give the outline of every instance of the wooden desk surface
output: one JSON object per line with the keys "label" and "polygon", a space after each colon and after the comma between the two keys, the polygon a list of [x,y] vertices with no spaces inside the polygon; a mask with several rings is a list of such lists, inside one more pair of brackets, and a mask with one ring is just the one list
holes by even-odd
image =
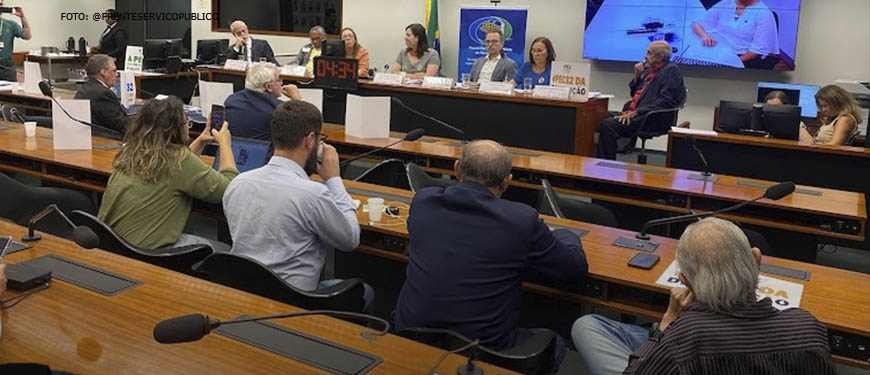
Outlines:
{"label": "wooden desk surface", "polygon": [[[847,146],[837,146],[811,143],[806,143],[799,141],[771,138],[763,138],[737,134],[719,133],[715,136],[709,135],[698,135],[692,134],[693,137],[700,140],[705,140],[733,144],[740,144],[761,147],[785,149],[834,154],[838,154],[860,158],[870,158],[870,148]],[[668,137],[685,138],[687,134],[680,132],[669,131]],[[667,156],[670,158],[670,151]]]}
{"label": "wooden desk surface", "polygon": [[[54,279],[51,287],[28,297],[15,306],[2,311],[3,334],[0,340],[0,357],[2,362],[36,362],[50,365],[53,369],[88,374],[270,374],[276,373],[323,374],[323,371],[213,333],[194,343],[166,345],[154,341],[152,331],[155,324],[165,319],[191,313],[202,313],[225,321],[243,315],[259,316],[298,311],[297,308],[99,250],[85,250],[66,240],[43,234],[43,239],[33,244],[34,248],[6,256],[6,262],[15,263],[49,254],[55,254],[132,278],[144,284],[110,297]],[[423,374],[438,361],[443,351],[392,335],[377,338],[369,343],[358,334],[369,329],[340,320],[319,316],[274,321],[279,325],[381,357],[384,361],[369,373],[387,375]],[[452,354],[439,368],[442,373],[448,373],[464,362],[464,358]],[[27,229],[0,221],[0,232],[19,238]],[[483,364],[488,374],[501,374],[510,372]],[[6,292],[4,298],[14,296],[15,292]]]}
{"label": "wooden desk surface", "polygon": [[[711,197],[736,202],[754,199],[764,191],[759,188],[738,185],[736,181],[748,181],[774,185],[774,182],[720,175],[720,180],[714,183],[688,179],[687,176],[699,172],[652,166],[642,167],[669,173],[660,174],[606,167],[597,164],[603,162],[614,163],[620,165],[632,165],[626,163],[579,156],[513,148],[508,148],[522,152],[513,156],[513,169],[543,174],[549,176],[560,176],[613,183],[620,185],[639,187],[646,189],[685,194],[698,197]],[[762,199],[756,205],[827,214],[840,217],[867,219],[864,194],[813,187],[801,187],[807,189],[820,191],[823,195],[792,194],[778,201]],[[410,154],[456,160],[461,157],[461,147],[455,145],[456,141],[442,138],[429,137],[433,142],[418,141],[414,142],[404,142],[390,148],[391,151],[399,151]],[[340,143],[371,148],[381,147],[399,139],[362,139],[345,136],[343,126],[334,124],[326,124],[323,131],[328,137],[328,142]],[[452,170],[443,170],[438,171],[447,174],[452,174]],[[394,133],[394,137],[401,137],[400,133]],[[528,152],[536,156],[527,156]]]}

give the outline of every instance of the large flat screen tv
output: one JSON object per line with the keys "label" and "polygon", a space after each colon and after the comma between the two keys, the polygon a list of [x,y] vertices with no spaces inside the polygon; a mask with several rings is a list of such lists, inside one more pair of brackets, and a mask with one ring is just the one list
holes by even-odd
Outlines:
{"label": "large flat screen tv", "polygon": [[801,0],[588,0],[583,55],[587,60],[642,61],[648,44],[657,40],[664,40],[670,43],[673,52],[672,61],[680,64],[740,68],[794,71]]}

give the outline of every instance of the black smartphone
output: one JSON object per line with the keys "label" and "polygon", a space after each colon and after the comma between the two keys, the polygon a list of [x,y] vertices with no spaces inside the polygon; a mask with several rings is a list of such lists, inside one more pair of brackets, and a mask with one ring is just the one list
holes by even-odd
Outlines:
{"label": "black smartphone", "polygon": [[217,104],[213,104],[211,110],[211,129],[218,131],[220,131],[223,124],[225,120],[225,107]]}
{"label": "black smartphone", "polygon": [[628,263],[629,266],[644,269],[650,269],[657,264],[660,259],[661,258],[657,255],[646,253],[637,253]]}
{"label": "black smartphone", "polygon": [[13,13],[13,7],[0,7],[0,14],[5,13]]}

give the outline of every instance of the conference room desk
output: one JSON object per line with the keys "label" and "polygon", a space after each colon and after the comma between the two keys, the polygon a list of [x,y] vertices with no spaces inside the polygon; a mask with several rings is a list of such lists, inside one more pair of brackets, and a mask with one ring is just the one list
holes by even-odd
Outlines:
{"label": "conference room desk", "polygon": [[[513,179],[511,189],[541,190],[541,179],[547,178],[558,192],[582,195],[595,200],[674,213],[688,213],[691,209],[700,212],[713,210],[760,196],[766,187],[776,182],[720,175],[720,180],[714,183],[692,180],[687,177],[695,171],[634,164],[533,150],[508,148],[513,155]],[[762,200],[743,209],[720,216],[737,222],[801,233],[863,242],[866,235],[867,208],[863,194],[800,185],[798,192],[778,201]],[[453,163],[461,157],[461,144],[455,140],[427,136],[417,141],[401,143],[377,154],[380,158],[397,158],[420,165],[429,172],[453,176]],[[323,132],[344,158],[386,145],[402,137],[402,133],[393,133],[393,139],[362,139],[345,136],[343,126],[325,123]],[[837,232],[821,226],[839,222],[847,223],[852,227]]]}
{"label": "conference room desk", "polygon": [[51,82],[55,82],[53,74],[52,64],[71,64],[75,65],[79,68],[83,68],[90,56],[70,55],[47,56],[26,54],[25,60],[31,62],[35,62],[41,64],[47,64],[48,70],[48,78]]}
{"label": "conference room desk", "polygon": [[[193,343],[167,345],[156,343],[152,333],[153,327],[162,320],[192,313],[200,313],[226,321],[243,315],[258,316],[303,311],[298,308],[100,250],[84,250],[72,242],[42,233],[43,239],[32,244],[33,248],[9,255],[3,259],[7,263],[16,263],[52,254],[136,280],[142,284],[110,297],[54,278],[50,287],[26,298],[16,305],[2,311],[2,338],[0,342],[0,363],[32,362],[46,364],[54,369],[83,374],[323,374],[329,372],[215,333]],[[384,361],[367,373],[385,375],[425,374],[439,359],[444,351],[392,335],[368,339],[360,336],[360,332],[372,332],[366,328],[324,315],[272,321],[279,325],[326,341],[379,357]],[[0,233],[18,238],[27,232],[25,228],[0,221]],[[445,374],[466,362],[463,357],[451,354],[439,368]],[[512,374],[508,371],[485,364],[480,364],[488,374]],[[2,297],[9,298],[19,293],[8,291]]]}
{"label": "conference room desk", "polygon": [[[594,136],[602,119],[607,117],[608,99],[594,99],[587,102],[554,100],[533,98],[528,94],[501,95],[482,93],[470,90],[447,90],[423,88],[418,86],[393,86],[376,84],[369,80],[360,80],[359,89],[352,94],[364,96],[392,96],[400,99],[408,106],[463,130],[467,139],[485,138],[494,139],[511,146],[589,156],[594,155]],[[418,127],[424,127],[428,134],[458,138],[455,132],[411,113],[397,105],[391,105],[390,130],[406,132]],[[323,102],[323,115],[326,122],[345,124],[346,92],[325,90]],[[211,68],[201,70],[209,73],[209,80],[234,83],[234,91],[243,90],[245,72]],[[300,82],[312,79],[293,76],[281,76],[285,82],[298,84],[304,88]]]}
{"label": "conference room desk", "polygon": [[[25,111],[29,114],[37,114],[47,116],[51,116],[52,101],[50,97],[45,96],[40,93],[28,93],[21,90],[9,90],[7,91],[0,91],[0,103],[11,105]],[[60,99],[73,99],[77,91],[64,88],[53,88],[53,94]]]}
{"label": "conference room desk", "polygon": [[[633,236],[633,232],[590,224],[544,216],[544,220],[553,227],[564,227],[589,231],[582,239],[589,264],[590,280],[581,285],[571,286],[550,286],[537,283],[524,283],[524,289],[529,292],[577,304],[588,304],[651,319],[659,319],[667,306],[667,289],[654,282],[673,260],[676,247],[676,240],[655,236],[652,240],[661,243],[656,253],[662,260],[650,271],[628,267],[627,262],[637,251],[610,245],[618,236]],[[855,349],[860,344],[870,348],[870,315],[866,312],[870,304],[870,276],[853,272],[765,256],[764,263],[811,272],[810,281],[787,279],[804,285],[801,306],[811,311],[831,330],[832,344],[838,343],[836,354]],[[69,185],[101,192],[112,170],[111,161],[118,150],[66,151],[53,152],[50,147],[49,129],[40,129],[30,150],[20,149],[3,152],[4,159],[0,161],[0,169],[28,173]],[[365,255],[392,262],[407,262],[408,233],[404,220],[384,215],[381,223],[371,223],[365,210],[361,209],[357,214],[362,230],[359,252]],[[414,195],[409,191],[349,181],[345,181],[349,193],[364,203],[369,196],[383,197],[387,203],[401,208],[400,216],[407,215],[407,203]],[[36,168],[23,168],[10,165],[7,157],[11,154],[37,162],[44,168],[65,168],[64,173],[72,173],[76,178],[65,178],[66,174],[43,173]],[[8,150],[25,139],[19,125],[10,130],[0,131],[0,149]],[[855,366],[870,367],[870,359],[855,352],[846,356],[838,355],[837,359]],[[113,141],[94,137],[94,145],[111,144]],[[336,269],[344,267],[337,258]],[[48,149],[35,150],[37,144]]]}

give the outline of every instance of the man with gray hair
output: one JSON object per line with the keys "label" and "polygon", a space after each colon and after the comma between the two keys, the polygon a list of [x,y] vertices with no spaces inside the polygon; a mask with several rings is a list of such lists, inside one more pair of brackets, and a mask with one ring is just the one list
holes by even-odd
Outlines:
{"label": "man with gray hair", "polygon": [[236,39],[227,52],[228,59],[239,59],[247,61],[248,63],[267,62],[277,65],[279,65],[268,42],[264,40],[254,39],[250,37],[248,27],[244,21],[237,20],[230,23],[230,29],[232,34]]}
{"label": "man with gray hair", "polygon": [[[652,111],[676,108],[682,105],[686,99],[686,91],[682,75],[678,66],[670,61],[672,53],[669,44],[665,41],[654,41],[648,47],[644,61],[636,64],[634,68],[634,79],[629,83],[631,100],[624,105],[623,111],[614,117],[604,119],[599,128],[599,138],[597,154],[599,158],[615,159],[618,149],[618,138],[631,138],[629,144],[633,145],[636,140],[633,136],[639,129],[646,115]],[[655,128],[651,126],[660,124],[650,124],[642,130],[652,132],[665,129]]]}
{"label": "man with gray hair", "polygon": [[230,132],[237,137],[256,139],[267,141],[271,141],[271,122],[275,108],[284,101],[291,100],[301,100],[301,96],[296,86],[291,84],[282,86],[278,68],[268,63],[255,63],[247,73],[245,83],[245,89],[234,93],[225,100],[224,105],[226,109],[225,118],[230,125]]}
{"label": "man with gray hair", "polygon": [[327,34],[324,28],[319,25],[315,25],[309,31],[310,42],[302,47],[297,55],[296,62],[298,65],[306,67],[306,75],[312,75],[314,58],[320,56],[322,53],[322,46]]}
{"label": "man with gray hair", "polygon": [[121,134],[125,132],[129,121],[117,95],[112,90],[116,80],[117,72],[114,58],[104,54],[95,54],[90,57],[85,66],[87,81],[78,88],[74,98],[89,100],[91,109],[92,123],[107,128],[115,130]]}
{"label": "man with gray hair", "polygon": [[680,281],[687,288],[674,288],[671,292],[670,304],[661,321],[650,329],[617,322],[598,315],[586,315],[576,321],[572,329],[572,338],[591,375],[621,374],[835,374],[826,329],[807,311],[797,308],[780,311],[774,308],[770,298],[758,299],[756,293],[761,255],[757,248],[751,248],[742,230],[732,223],[718,218],[707,218],[688,227],[680,238],[676,255]]}
{"label": "man with gray hair", "polygon": [[[410,239],[406,282],[402,288],[393,317],[397,330],[412,327],[447,328],[473,339],[479,339],[482,346],[499,351],[514,347],[546,333],[542,330],[519,329],[523,275],[530,270],[551,281],[576,284],[586,276],[588,266],[578,235],[565,229],[550,230],[532,206],[499,198],[510,185],[512,157],[499,143],[488,140],[478,140],[465,145],[461,158],[454,166],[459,183],[449,187],[431,187],[419,190],[412,201],[407,226]],[[564,355],[564,341],[557,335],[553,364],[556,371]]]}

